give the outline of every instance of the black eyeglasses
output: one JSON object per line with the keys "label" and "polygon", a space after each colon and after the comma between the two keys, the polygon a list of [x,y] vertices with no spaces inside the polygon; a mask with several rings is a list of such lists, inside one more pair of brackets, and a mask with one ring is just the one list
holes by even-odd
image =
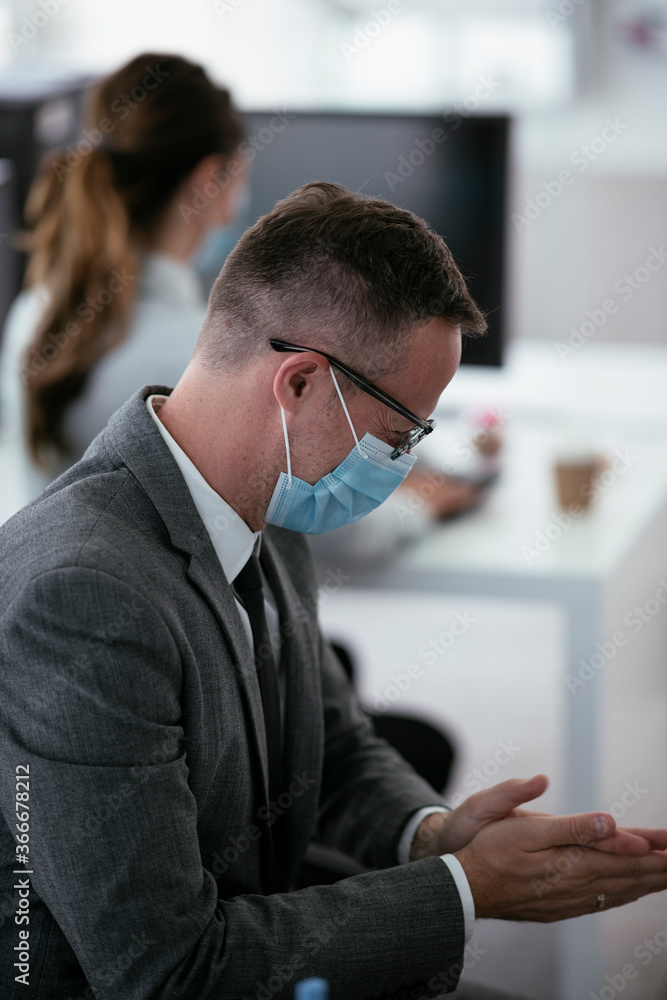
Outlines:
{"label": "black eyeglasses", "polygon": [[276,352],[310,352],[317,353],[325,357],[331,365],[338,369],[359,388],[414,423],[416,427],[405,432],[401,437],[401,442],[393,451],[390,457],[393,461],[411,450],[427,435],[434,429],[435,423],[434,419],[423,420],[402,404],[368,380],[332,356],[320,350],[302,346],[294,345],[279,339],[270,339],[269,343]]}

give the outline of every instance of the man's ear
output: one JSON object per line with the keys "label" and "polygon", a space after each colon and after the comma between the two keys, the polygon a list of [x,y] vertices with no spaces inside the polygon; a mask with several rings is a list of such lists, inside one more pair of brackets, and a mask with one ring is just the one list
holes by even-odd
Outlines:
{"label": "man's ear", "polygon": [[273,385],[274,394],[278,402],[286,412],[296,412],[304,402],[320,398],[321,394],[329,390],[329,365],[326,359],[317,354],[298,352],[287,357],[276,373]]}

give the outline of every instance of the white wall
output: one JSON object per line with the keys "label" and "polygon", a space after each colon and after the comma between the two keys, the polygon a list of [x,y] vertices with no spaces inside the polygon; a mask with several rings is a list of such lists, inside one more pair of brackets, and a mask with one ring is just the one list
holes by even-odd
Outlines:
{"label": "white wall", "polygon": [[[667,53],[643,53],[626,45],[619,39],[619,23],[633,4],[586,0],[590,7],[590,34],[582,62],[590,67],[589,84],[570,107],[526,115],[518,120],[515,135],[515,173],[509,211],[515,216],[509,227],[509,242],[514,266],[511,293],[514,336],[550,338],[565,342],[586,321],[601,323],[594,340],[667,342],[667,270],[664,264],[649,274],[643,269],[652,249],[667,245],[667,129],[664,122],[667,93]],[[569,183],[558,194],[558,177],[562,170],[570,171]],[[571,18],[579,18],[585,11],[582,7]],[[609,141],[594,142],[605,133]],[[607,126],[608,119],[617,124],[614,130]],[[539,198],[537,208],[527,205]]]}

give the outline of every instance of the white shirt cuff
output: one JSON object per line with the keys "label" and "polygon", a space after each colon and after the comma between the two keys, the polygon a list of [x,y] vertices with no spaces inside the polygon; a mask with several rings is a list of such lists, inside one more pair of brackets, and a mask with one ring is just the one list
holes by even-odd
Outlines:
{"label": "white shirt cuff", "polygon": [[[456,857],[451,854],[439,856],[447,866],[453,878],[460,897],[464,916],[465,946],[470,942],[474,929],[475,913],[473,896],[464,869]],[[397,852],[399,864],[404,864],[409,862],[411,848],[414,836],[423,819],[427,816],[438,812],[443,813],[451,811],[443,807],[429,806],[421,809],[412,815],[404,829]]]}
{"label": "white shirt cuff", "polygon": [[471,939],[474,929],[475,913],[473,896],[464,870],[458,859],[453,854],[448,854],[440,857],[450,870],[460,896],[464,916],[465,936],[465,945],[467,946]]}

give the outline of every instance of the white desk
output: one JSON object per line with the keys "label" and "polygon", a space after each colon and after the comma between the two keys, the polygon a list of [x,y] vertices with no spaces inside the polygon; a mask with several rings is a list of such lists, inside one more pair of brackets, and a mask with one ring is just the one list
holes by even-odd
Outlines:
{"label": "white desk", "polygon": [[[485,507],[476,513],[442,526],[419,543],[372,567],[339,560],[350,578],[340,592],[327,596],[321,611],[324,627],[339,637],[347,636],[363,655],[361,691],[371,695],[365,672],[370,671],[373,691],[383,690],[405,662],[406,650],[386,638],[409,629],[413,651],[422,643],[441,629],[437,594],[448,612],[466,601],[492,601],[481,615],[487,644],[476,653],[486,658],[474,677],[480,698],[469,685],[468,698],[482,703],[487,748],[511,731],[536,740],[542,752],[536,770],[553,771],[556,785],[546,807],[565,812],[613,807],[627,790],[625,782],[645,790],[619,820],[627,826],[666,826],[667,818],[667,609],[655,597],[667,575],[667,364],[664,351],[655,350],[644,377],[625,349],[582,359],[601,384],[570,400],[572,408],[558,420],[550,379],[523,356],[523,368],[536,370],[530,393],[513,394],[512,380],[526,388],[526,381],[510,371],[493,380],[493,373],[473,373],[475,404],[503,402],[515,415],[506,424],[505,472]],[[642,941],[666,930],[667,908],[664,893],[614,911],[552,926],[542,941],[544,969],[532,992],[545,1000],[578,1000],[600,992],[626,963],[633,963],[639,972],[623,989],[624,1000],[647,1000],[667,979],[667,951],[646,966],[632,953]],[[617,447],[628,456],[624,467],[590,511],[559,533],[551,461],[561,427],[574,416],[614,454]],[[448,653],[450,688],[427,678],[419,691],[404,696],[397,708],[417,708],[451,726],[447,692],[471,674],[463,639]],[[513,641],[498,616],[505,607],[506,620],[517,619],[514,653],[524,667],[508,674],[505,646]],[[554,539],[543,555],[527,556],[539,532]],[[554,368],[554,382],[563,375],[559,361],[553,367],[543,344],[533,352]],[[481,982],[495,974],[485,959],[474,972]],[[544,696],[531,681],[526,662],[530,656]],[[517,774],[526,776],[527,755],[516,759]],[[615,653],[601,663],[598,641]],[[535,622],[542,623],[543,650],[534,636]],[[489,714],[489,690],[497,706],[496,724]],[[567,675],[578,680],[583,661],[585,684],[567,683]],[[474,708],[462,713],[468,725],[475,725]],[[626,643],[616,648],[611,637],[622,632]],[[520,701],[523,723],[511,706],[514,698]],[[498,661],[508,682],[498,687]],[[511,940],[507,929],[520,925],[506,925],[498,939]],[[542,737],[534,731],[535,717],[541,719]],[[637,606],[644,608],[645,623],[632,610]],[[504,767],[497,780],[515,775]],[[625,384],[618,408],[612,403]],[[486,401],[478,386],[487,383]],[[485,753],[478,739],[475,753]],[[526,602],[535,602],[532,616]]]}

